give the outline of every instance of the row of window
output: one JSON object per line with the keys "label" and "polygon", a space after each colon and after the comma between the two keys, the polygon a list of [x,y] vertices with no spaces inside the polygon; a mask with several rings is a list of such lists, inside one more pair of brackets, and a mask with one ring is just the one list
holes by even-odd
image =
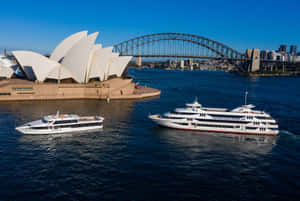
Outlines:
{"label": "row of window", "polygon": [[0,95],[11,95],[11,93],[0,93]]}
{"label": "row of window", "polygon": [[173,117],[167,116],[163,116],[163,118],[174,119],[184,119],[184,117]]}
{"label": "row of window", "polygon": [[233,123],[246,124],[250,122],[245,122],[237,120],[228,120],[214,119],[199,119],[197,118],[198,121],[207,122],[213,122],[228,123]]}
{"label": "row of window", "polygon": [[[63,128],[77,128],[84,127],[97,126],[101,126],[102,124],[103,123],[96,122],[94,123],[85,123],[81,124],[65,125],[61,125],[53,126],[54,129]],[[32,129],[41,129],[39,130],[46,129],[50,128],[52,127],[44,126],[42,127],[32,127]]]}
{"label": "row of window", "polygon": [[54,125],[55,124],[63,124],[72,123],[76,123],[79,121],[77,120],[58,120],[60,121],[55,121]]}
{"label": "row of window", "polygon": [[[240,116],[230,115],[219,115],[211,114],[212,117],[216,117],[231,118],[241,118],[245,117],[245,116],[242,116],[238,115]],[[271,119],[273,118],[267,117],[254,116],[255,117],[255,118],[260,119]],[[246,116],[246,118],[247,119],[251,119],[252,121],[253,117],[253,116],[249,116]]]}
{"label": "row of window", "polygon": [[258,128],[254,127],[246,127],[246,129],[251,130],[256,130]]}
{"label": "row of window", "polygon": [[197,126],[213,127],[224,128],[234,128],[234,126],[226,125],[214,125],[204,124],[200,124],[192,123],[192,125]]}
{"label": "row of window", "polygon": [[[213,127],[228,128],[234,128],[234,126],[226,125],[214,125],[202,124],[192,123],[193,126],[198,126]],[[188,123],[175,123],[181,125],[186,125],[187,127]]]}
{"label": "row of window", "polygon": [[31,91],[34,89],[31,87],[27,87],[23,88],[11,88],[15,91]]}

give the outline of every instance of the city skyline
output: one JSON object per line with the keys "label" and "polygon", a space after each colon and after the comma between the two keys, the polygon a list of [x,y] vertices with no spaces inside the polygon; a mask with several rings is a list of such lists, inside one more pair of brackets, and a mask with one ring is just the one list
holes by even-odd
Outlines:
{"label": "city skyline", "polygon": [[33,50],[43,53],[50,53],[59,41],[71,33],[85,30],[100,31],[98,42],[106,46],[114,45],[125,40],[151,33],[168,32],[178,32],[195,34],[219,41],[243,53],[248,48],[256,48],[270,50],[276,50],[282,44],[299,46],[300,26],[298,22],[300,15],[297,11],[300,3],[293,0],[286,3],[271,0],[246,2],[234,1],[225,3],[219,0],[214,0],[209,2],[187,1],[183,2],[165,1],[161,2],[157,1],[145,2],[135,1],[125,2],[119,1],[109,2],[87,1],[83,3],[79,1],[66,1],[62,4],[55,0],[51,4],[41,3],[37,1],[17,2],[2,2],[2,7],[11,9],[3,9],[0,14],[2,31],[0,33],[0,49],[17,50],[15,49]]}

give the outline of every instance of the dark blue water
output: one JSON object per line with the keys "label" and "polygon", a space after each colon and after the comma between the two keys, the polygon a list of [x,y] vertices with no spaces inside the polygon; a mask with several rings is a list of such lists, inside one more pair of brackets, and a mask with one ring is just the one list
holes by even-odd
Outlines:
{"label": "dark blue water", "polygon": [[[131,74],[144,85],[162,89],[162,97],[142,100],[111,101],[108,105],[105,101],[66,101],[0,102],[0,200],[146,200],[290,200],[299,200],[300,178],[300,78],[265,78],[251,79],[221,72],[144,70],[130,70]],[[247,88],[249,95],[248,102],[256,105],[258,109],[268,111],[279,121],[281,133],[276,137],[256,137],[236,135],[208,134],[159,128],[146,117],[150,113],[160,113],[168,111],[192,101],[197,97],[204,106],[233,108],[242,104],[244,93]],[[39,118],[43,115],[56,113],[56,109],[63,113],[76,113],[82,115],[92,115],[101,114],[106,118],[103,131],[70,135],[50,136],[25,136],[14,131],[14,126]]]}

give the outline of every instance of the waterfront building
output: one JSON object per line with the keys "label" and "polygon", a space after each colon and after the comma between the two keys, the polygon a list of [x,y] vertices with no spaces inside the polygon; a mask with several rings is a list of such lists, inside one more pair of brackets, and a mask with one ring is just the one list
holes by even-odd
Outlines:
{"label": "waterfront building", "polygon": [[247,49],[246,52],[247,58],[252,58],[252,51],[254,50],[250,49]]}
{"label": "waterfront building", "polygon": [[268,59],[268,55],[269,51],[267,50],[262,50],[260,54],[260,58],[263,60],[267,60]]}
{"label": "waterfront building", "polygon": [[294,61],[295,62],[300,62],[300,56],[295,56]]}
{"label": "waterfront building", "polygon": [[285,54],[284,54],[280,52],[271,51],[270,53],[269,51],[268,58],[269,59],[275,61],[285,61],[286,59]]}
{"label": "waterfront building", "polygon": [[295,56],[297,53],[297,46],[295,45],[291,45],[290,48],[290,54]]}
{"label": "waterfront building", "polygon": [[287,50],[287,45],[283,45],[285,44],[281,45],[280,46],[278,51],[281,52],[286,52]]}

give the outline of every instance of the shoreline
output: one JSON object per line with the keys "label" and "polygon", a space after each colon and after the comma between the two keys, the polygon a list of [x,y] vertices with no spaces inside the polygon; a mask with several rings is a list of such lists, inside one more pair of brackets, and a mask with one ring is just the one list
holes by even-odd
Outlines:
{"label": "shoreline", "polygon": [[294,72],[280,73],[249,73],[249,76],[252,77],[298,77],[300,76],[300,72],[298,71]]}

